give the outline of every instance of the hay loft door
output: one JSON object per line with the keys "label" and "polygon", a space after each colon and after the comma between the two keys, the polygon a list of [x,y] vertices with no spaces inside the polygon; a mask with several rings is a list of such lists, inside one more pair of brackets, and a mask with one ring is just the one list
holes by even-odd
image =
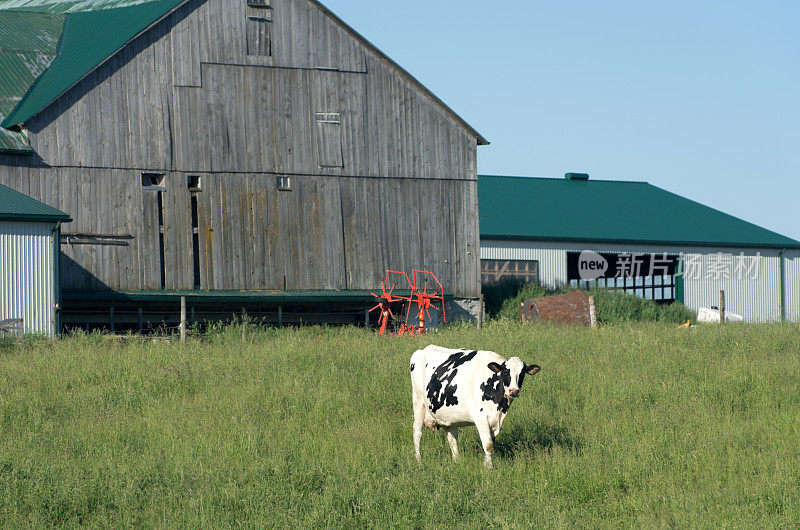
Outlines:
{"label": "hay loft door", "polygon": [[162,173],[143,173],[141,177],[142,181],[142,204],[143,240],[140,244],[139,257],[142,271],[141,278],[141,287],[145,289],[164,289],[166,284],[165,240],[164,219],[164,208],[166,189],[166,175]]}

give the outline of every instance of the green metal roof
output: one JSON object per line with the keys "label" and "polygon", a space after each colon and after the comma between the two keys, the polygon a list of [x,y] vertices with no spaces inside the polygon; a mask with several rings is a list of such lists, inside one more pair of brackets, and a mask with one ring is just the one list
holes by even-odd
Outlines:
{"label": "green metal roof", "polygon": [[489,176],[480,176],[478,183],[481,239],[571,241],[696,246],[766,248],[800,248],[800,242],[644,182]]}
{"label": "green metal roof", "polygon": [[186,0],[158,0],[143,2],[100,0],[68,2],[33,0],[0,0],[0,127],[0,150],[21,152],[30,151],[30,147],[24,135],[8,128],[24,123],[40,111],[142,32]]}
{"label": "green metal roof", "polygon": [[0,154],[5,153],[23,154],[34,153],[27,138],[23,133],[1,128],[0,129]]}
{"label": "green metal roof", "polygon": [[[3,122],[19,103],[38,77],[44,72],[56,56],[58,41],[62,31],[64,15],[45,13],[34,13],[18,11],[0,11],[0,88],[0,122]],[[28,139],[22,132],[5,129],[0,129],[0,152],[32,152]]]}
{"label": "green metal roof", "polygon": [[3,185],[0,185],[0,220],[37,221],[49,221],[53,222],[60,221],[67,222],[72,220],[67,214]]}

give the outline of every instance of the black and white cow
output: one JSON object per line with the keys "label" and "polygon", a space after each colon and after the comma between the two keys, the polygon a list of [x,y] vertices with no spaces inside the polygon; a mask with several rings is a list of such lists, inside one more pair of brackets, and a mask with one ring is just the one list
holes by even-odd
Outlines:
{"label": "black and white cow", "polygon": [[430,345],[413,353],[410,362],[414,413],[413,436],[416,459],[421,462],[420,445],[423,424],[432,430],[441,426],[445,431],[455,461],[458,457],[457,439],[459,427],[473,425],[477,427],[485,454],[484,466],[492,467],[491,455],[495,438],[499,433],[512,401],[518,396],[525,376],[536,374],[541,368],[537,365],[525,365],[517,356],[506,360],[495,352],[478,350],[451,349]]}

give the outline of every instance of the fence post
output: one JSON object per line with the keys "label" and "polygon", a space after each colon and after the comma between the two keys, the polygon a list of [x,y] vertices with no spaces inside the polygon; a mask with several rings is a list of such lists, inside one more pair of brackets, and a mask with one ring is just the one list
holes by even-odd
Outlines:
{"label": "fence post", "polygon": [[720,301],[719,306],[720,320],[720,324],[724,324],[725,322],[725,294],[724,290],[720,290]]}
{"label": "fence post", "polygon": [[595,296],[589,296],[588,299],[589,305],[590,327],[593,328],[597,327],[596,307],[595,302]]}
{"label": "fence post", "polygon": [[479,296],[478,310],[477,329],[482,331],[484,316],[484,296],[482,292]]}
{"label": "fence post", "polygon": [[180,301],[181,306],[180,321],[180,339],[181,343],[185,343],[186,339],[186,296],[181,296]]}

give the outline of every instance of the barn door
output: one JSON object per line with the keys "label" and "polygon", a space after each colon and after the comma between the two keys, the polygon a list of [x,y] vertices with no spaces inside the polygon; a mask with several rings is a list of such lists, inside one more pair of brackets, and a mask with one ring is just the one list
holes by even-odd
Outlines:
{"label": "barn door", "polygon": [[200,239],[200,230],[199,226],[200,214],[199,194],[201,191],[201,181],[200,176],[189,176],[187,179],[187,186],[189,194],[189,210],[191,247],[192,261],[192,285],[194,289],[201,289],[201,262]]}
{"label": "barn door", "polygon": [[142,173],[142,205],[143,237],[139,245],[140,277],[140,284],[142,289],[164,289],[166,285],[165,239],[164,208],[166,189],[166,175],[162,173]]}

